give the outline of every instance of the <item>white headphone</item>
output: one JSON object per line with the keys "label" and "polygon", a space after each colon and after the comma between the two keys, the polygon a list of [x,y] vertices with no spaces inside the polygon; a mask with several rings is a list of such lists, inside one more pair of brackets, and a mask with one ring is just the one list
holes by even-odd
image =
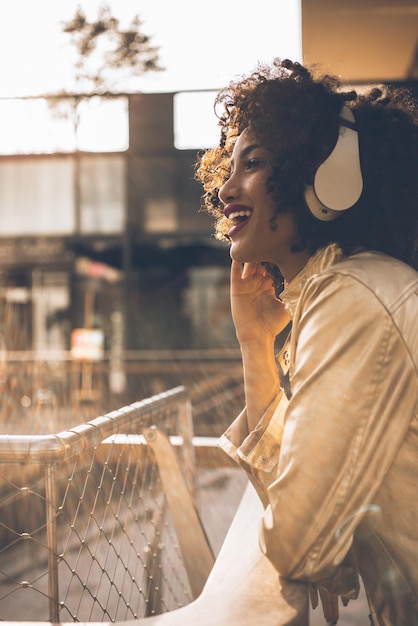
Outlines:
{"label": "white headphone", "polygon": [[305,190],[305,199],[308,207],[314,217],[321,221],[329,221],[334,220],[341,216],[343,212],[351,208],[360,198],[363,187],[363,182],[360,164],[358,133],[355,127],[355,119],[351,110],[344,105],[340,112],[340,120],[339,135],[335,147],[329,156],[319,167],[315,175],[313,185],[309,185]]}

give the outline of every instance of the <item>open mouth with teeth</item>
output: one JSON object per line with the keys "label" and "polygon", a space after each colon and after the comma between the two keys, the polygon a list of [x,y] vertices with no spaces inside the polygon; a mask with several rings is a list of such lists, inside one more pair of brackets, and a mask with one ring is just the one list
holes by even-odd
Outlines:
{"label": "open mouth with teeth", "polygon": [[251,214],[251,212],[250,211],[240,210],[241,211],[232,212],[228,217],[228,219],[236,225],[244,222],[248,220]]}
{"label": "open mouth with teeth", "polygon": [[232,226],[228,232],[228,238],[231,239],[244,227],[250,218],[252,213],[250,209],[241,208],[227,213],[226,217],[228,218],[229,222]]}

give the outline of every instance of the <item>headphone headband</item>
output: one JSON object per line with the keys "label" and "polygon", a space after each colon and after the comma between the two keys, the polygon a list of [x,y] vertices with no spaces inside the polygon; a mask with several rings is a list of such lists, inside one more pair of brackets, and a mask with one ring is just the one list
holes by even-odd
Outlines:
{"label": "headphone headband", "polygon": [[311,213],[320,221],[331,221],[341,216],[343,212],[351,208],[360,198],[363,187],[363,182],[360,161],[358,134],[353,113],[345,104],[340,111],[339,135],[334,149],[324,162],[320,165],[315,174],[313,185],[309,185],[305,190],[305,199]]}

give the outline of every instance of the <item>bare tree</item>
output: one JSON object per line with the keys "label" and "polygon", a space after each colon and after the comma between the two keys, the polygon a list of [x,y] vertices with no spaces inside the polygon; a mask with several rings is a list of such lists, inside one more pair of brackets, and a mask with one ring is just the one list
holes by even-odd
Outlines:
{"label": "bare tree", "polygon": [[102,94],[118,89],[126,90],[126,83],[135,77],[139,77],[148,72],[162,71],[164,69],[159,65],[158,48],[152,45],[150,37],[142,32],[143,22],[136,14],[126,29],[122,28],[119,20],[112,14],[108,5],[104,4],[99,9],[96,19],[89,21],[79,5],[71,21],[63,23],[63,32],[69,35],[76,50],[77,56],[75,64],[75,76],[78,93],[92,92]]}

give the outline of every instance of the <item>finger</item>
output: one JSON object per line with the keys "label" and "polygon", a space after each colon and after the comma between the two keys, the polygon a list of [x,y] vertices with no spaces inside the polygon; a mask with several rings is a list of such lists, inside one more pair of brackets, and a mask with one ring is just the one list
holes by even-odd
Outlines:
{"label": "finger", "polygon": [[269,275],[267,270],[265,264],[261,263],[256,263],[255,266],[255,272],[263,276],[265,276]]}
{"label": "finger", "polygon": [[339,618],[338,601],[338,595],[329,592],[322,588],[319,588],[319,594],[320,596],[324,614],[324,616],[327,622],[332,624],[337,623]]}
{"label": "finger", "polygon": [[239,280],[242,276],[242,270],[243,272],[242,264],[238,262],[233,260],[231,264],[231,279],[234,280]]}
{"label": "finger", "polygon": [[315,609],[318,605],[318,591],[317,587],[311,584],[309,586],[309,592],[312,608]]}
{"label": "finger", "polygon": [[255,263],[244,263],[242,274],[242,278],[248,278],[248,277],[257,275],[259,272],[258,273],[259,264]]}

